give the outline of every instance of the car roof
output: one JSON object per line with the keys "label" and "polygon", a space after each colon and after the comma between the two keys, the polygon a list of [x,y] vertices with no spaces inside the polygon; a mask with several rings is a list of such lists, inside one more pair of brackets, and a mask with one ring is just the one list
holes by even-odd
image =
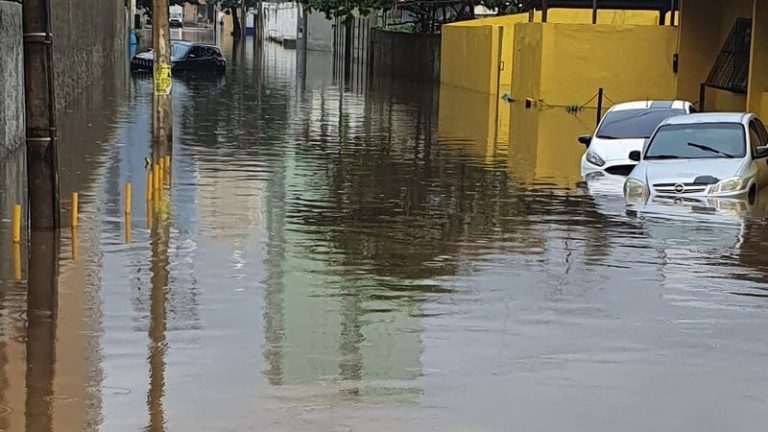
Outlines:
{"label": "car roof", "polygon": [[610,109],[610,112],[630,110],[647,109],[662,109],[669,110],[676,109],[683,110],[691,103],[680,100],[668,101],[646,100],[648,101],[638,101],[626,102],[613,105]]}
{"label": "car roof", "polygon": [[720,112],[716,113],[699,113],[682,116],[677,116],[671,117],[662,122],[663,125],[678,124],[694,124],[717,123],[745,123],[753,117],[753,114],[741,112],[742,113],[733,112],[729,113]]}
{"label": "car roof", "polygon": [[195,42],[180,40],[174,40],[170,42],[173,44],[187,46],[201,46],[208,47],[219,48],[218,46],[210,44]]}

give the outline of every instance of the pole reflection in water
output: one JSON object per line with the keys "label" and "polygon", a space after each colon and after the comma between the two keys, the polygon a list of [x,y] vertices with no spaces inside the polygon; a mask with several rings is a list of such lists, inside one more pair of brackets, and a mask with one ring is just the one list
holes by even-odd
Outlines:
{"label": "pole reflection in water", "polygon": [[149,422],[146,431],[165,431],[165,415],[163,405],[163,398],[165,393],[166,341],[166,304],[169,275],[168,267],[169,263],[168,252],[170,230],[168,220],[163,218],[158,218],[151,233],[151,258],[150,262],[151,278],[150,305],[149,342],[148,352],[149,374],[149,388],[147,396],[147,404],[149,415]]}
{"label": "pole reflection in water", "polygon": [[57,232],[32,232],[30,245],[27,312],[27,329],[26,352],[27,368],[26,377],[27,389],[25,413],[27,431],[43,432],[52,430],[52,413],[55,354],[58,289],[58,264],[59,242]]}
{"label": "pole reflection in water", "polygon": [[13,268],[14,280],[19,283],[22,279],[21,253],[21,248],[18,243],[14,243],[12,252],[13,256]]}

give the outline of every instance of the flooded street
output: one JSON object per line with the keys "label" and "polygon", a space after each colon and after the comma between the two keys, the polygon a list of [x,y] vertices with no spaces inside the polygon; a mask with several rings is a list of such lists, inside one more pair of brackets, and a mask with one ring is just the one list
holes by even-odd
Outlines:
{"label": "flooded street", "polygon": [[[147,210],[145,157],[151,155],[152,80],[116,71],[61,118],[62,197],[79,191],[81,217],[78,231],[63,230],[60,255],[53,258],[43,237],[31,251],[10,242],[10,205],[23,197],[23,156],[12,156],[3,166],[0,188],[0,431],[248,431],[556,431],[762,430],[768,419],[768,255],[768,231],[761,203],[723,204],[719,210],[683,205],[627,211],[619,186],[580,182],[578,134],[591,132],[595,113],[579,117],[559,111],[515,112],[459,90],[423,83],[367,81],[360,73],[347,85],[340,81],[330,54],[310,52],[304,63],[294,52],[269,43],[255,55],[249,39],[244,50],[222,44],[230,66],[223,78],[176,78],[173,91],[174,143],[171,179],[160,208]],[[121,197],[125,182],[133,183],[133,212],[124,218]]]}

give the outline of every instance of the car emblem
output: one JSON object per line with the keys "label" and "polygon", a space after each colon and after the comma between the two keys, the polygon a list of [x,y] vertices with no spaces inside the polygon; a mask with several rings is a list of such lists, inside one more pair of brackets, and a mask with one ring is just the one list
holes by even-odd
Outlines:
{"label": "car emblem", "polygon": [[683,193],[685,191],[685,187],[683,184],[679,184],[679,183],[674,186],[674,191],[679,194]]}

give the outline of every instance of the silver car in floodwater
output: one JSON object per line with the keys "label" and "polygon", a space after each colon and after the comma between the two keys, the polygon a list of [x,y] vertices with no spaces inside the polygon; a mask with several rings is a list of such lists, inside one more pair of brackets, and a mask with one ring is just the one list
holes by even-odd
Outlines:
{"label": "silver car in floodwater", "polygon": [[646,202],[650,197],[695,198],[715,197],[720,198],[739,198],[748,197],[753,200],[759,190],[768,184],[768,132],[760,119],[750,113],[707,113],[673,117],[661,123],[641,152],[634,152],[630,157],[639,162],[624,183],[624,196],[629,204]]}

